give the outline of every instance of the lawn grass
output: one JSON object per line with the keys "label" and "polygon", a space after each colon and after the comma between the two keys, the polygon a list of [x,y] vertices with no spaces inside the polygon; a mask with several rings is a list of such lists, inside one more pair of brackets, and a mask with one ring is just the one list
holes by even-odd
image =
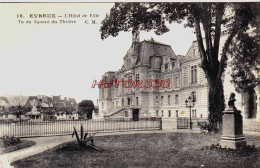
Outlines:
{"label": "lawn grass", "polygon": [[1,147],[0,150],[0,155],[11,152],[25,148],[31,147],[31,146],[35,145],[35,142],[34,141],[22,140],[21,141],[21,142],[17,144],[8,146],[6,147]]}
{"label": "lawn grass", "polygon": [[[220,138],[220,134],[210,135],[206,135],[198,133],[152,133],[150,134],[144,134],[122,135],[113,136],[95,137],[95,145],[99,147],[102,151],[95,151],[91,150],[79,149],[76,141],[69,142],[61,145],[37,155],[12,163],[16,167],[78,167],[157,167],[219,167],[217,168],[223,167],[228,168],[233,167],[237,168],[244,167],[260,167],[260,152],[258,151],[248,156],[240,157],[232,155],[228,155],[222,152],[218,152],[215,150],[205,150],[201,149],[212,144],[217,144]],[[260,138],[255,136],[246,136],[248,144],[255,145],[260,147]]]}

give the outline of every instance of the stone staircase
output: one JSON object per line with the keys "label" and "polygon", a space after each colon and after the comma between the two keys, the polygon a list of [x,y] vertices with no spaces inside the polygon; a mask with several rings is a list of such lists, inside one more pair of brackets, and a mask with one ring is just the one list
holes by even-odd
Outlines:
{"label": "stone staircase", "polygon": [[119,113],[126,108],[119,108],[113,111],[108,114],[105,114],[104,117],[106,118],[107,117],[111,117]]}

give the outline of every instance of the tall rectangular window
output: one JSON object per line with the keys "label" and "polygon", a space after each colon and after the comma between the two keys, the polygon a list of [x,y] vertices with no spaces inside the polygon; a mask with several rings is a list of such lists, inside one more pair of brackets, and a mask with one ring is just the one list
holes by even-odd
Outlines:
{"label": "tall rectangular window", "polygon": [[136,103],[137,107],[139,105],[139,101],[137,96],[136,98]]}
{"label": "tall rectangular window", "polygon": [[176,117],[178,117],[178,110],[176,110]]}
{"label": "tall rectangular window", "polygon": [[171,105],[170,95],[168,95],[168,105]]}
{"label": "tall rectangular window", "polygon": [[140,79],[139,74],[136,74],[136,78],[135,76],[136,80],[135,78],[136,82],[136,90],[139,90],[139,85]]}
{"label": "tall rectangular window", "polygon": [[132,80],[132,76],[128,76],[128,83],[127,81],[128,86],[128,92],[130,92],[132,88],[133,87],[129,87],[129,86],[133,85],[131,84]]}
{"label": "tall rectangular window", "polygon": [[162,113],[162,118],[164,116],[163,111],[161,111]]}
{"label": "tall rectangular window", "polygon": [[192,92],[191,93],[191,97],[196,103],[196,92],[194,91]]}
{"label": "tall rectangular window", "polygon": [[124,107],[124,98],[122,98],[121,102],[121,106]]}
{"label": "tall rectangular window", "polygon": [[196,113],[197,115],[196,110],[192,110],[192,117],[195,118],[198,116],[196,115]]}
{"label": "tall rectangular window", "polygon": [[175,104],[177,105],[179,102],[179,98],[177,93],[175,96]]}
{"label": "tall rectangular window", "polygon": [[159,100],[157,95],[156,98],[156,103],[159,103]]}
{"label": "tall rectangular window", "polygon": [[170,79],[169,77],[167,82],[170,82],[169,89],[173,88],[172,87],[172,83],[171,78]]}
{"label": "tall rectangular window", "polygon": [[193,66],[191,66],[191,83],[197,83],[197,66],[195,65]]}
{"label": "tall rectangular window", "polygon": [[168,70],[168,64],[165,64],[165,72],[169,71]]}
{"label": "tall rectangular window", "polygon": [[131,99],[129,98],[127,98],[127,104],[129,107],[131,103]]}
{"label": "tall rectangular window", "polygon": [[125,117],[128,117],[128,111],[125,111]]}
{"label": "tall rectangular window", "polygon": [[122,93],[124,93],[124,78],[122,78],[121,87],[122,85]]}
{"label": "tall rectangular window", "polygon": [[175,83],[175,88],[178,88],[179,86],[179,80],[177,75],[175,78],[174,85]]}
{"label": "tall rectangular window", "polygon": [[191,83],[194,83],[194,75],[193,77],[194,68],[195,67],[191,66]]}
{"label": "tall rectangular window", "polygon": [[116,97],[118,97],[118,89],[116,87]]}
{"label": "tall rectangular window", "polygon": [[196,55],[196,49],[194,47],[193,52],[193,57],[197,56]]}
{"label": "tall rectangular window", "polygon": [[163,105],[163,96],[161,96],[161,105]]}
{"label": "tall rectangular window", "polygon": [[172,71],[174,69],[175,65],[174,61],[172,64]]}
{"label": "tall rectangular window", "polygon": [[171,117],[171,111],[169,109],[168,113],[168,117]]}
{"label": "tall rectangular window", "polygon": [[102,89],[102,98],[104,98],[104,89]]}
{"label": "tall rectangular window", "polygon": [[194,83],[197,83],[197,66],[195,64],[194,69]]}

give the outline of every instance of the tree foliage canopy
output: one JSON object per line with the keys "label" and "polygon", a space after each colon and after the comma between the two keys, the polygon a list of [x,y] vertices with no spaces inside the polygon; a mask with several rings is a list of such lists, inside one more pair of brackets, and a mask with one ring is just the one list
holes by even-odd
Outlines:
{"label": "tree foliage canopy", "polygon": [[26,108],[28,107],[17,105],[19,106],[12,106],[7,109],[9,115],[10,114],[18,115],[20,115],[18,116],[23,115],[28,112],[31,111],[31,108]]}
{"label": "tree foliage canopy", "polygon": [[78,107],[78,111],[80,115],[84,115],[83,114],[87,116],[88,119],[92,119],[92,115],[93,111],[95,108],[94,104],[92,100],[83,100],[79,103]]}
{"label": "tree foliage canopy", "polygon": [[[231,63],[232,67],[232,83],[234,83],[237,91],[240,92],[247,92],[253,90],[256,86],[260,84],[260,81],[257,75],[259,75],[256,73],[259,73],[260,69],[259,64],[260,66],[260,35],[258,34],[254,35],[250,35],[250,34],[245,32],[246,33],[240,33],[236,38],[230,50],[230,53],[233,58]],[[251,32],[251,34],[257,33],[260,33],[258,32]]]}

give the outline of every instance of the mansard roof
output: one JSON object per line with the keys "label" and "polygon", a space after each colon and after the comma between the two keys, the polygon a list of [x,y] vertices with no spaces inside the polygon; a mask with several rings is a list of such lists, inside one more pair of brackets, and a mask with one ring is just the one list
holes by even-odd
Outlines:
{"label": "mansard roof", "polygon": [[150,60],[152,56],[168,57],[175,60],[178,58],[172,49],[171,46],[151,39],[152,40],[144,40],[141,42],[134,42],[128,51],[124,58],[124,64],[121,69],[122,71],[130,69],[134,66],[137,65],[148,65],[150,64]]}

